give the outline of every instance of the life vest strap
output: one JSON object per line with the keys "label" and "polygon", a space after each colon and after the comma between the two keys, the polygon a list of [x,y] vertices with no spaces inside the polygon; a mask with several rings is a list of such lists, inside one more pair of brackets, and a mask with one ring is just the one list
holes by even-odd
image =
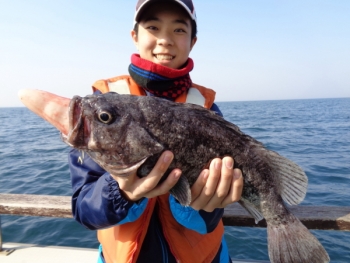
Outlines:
{"label": "life vest strap", "polygon": [[190,103],[198,105],[203,107],[205,104],[205,97],[200,93],[198,89],[194,88],[190,88],[188,91],[187,97],[186,99],[186,103]]}
{"label": "life vest strap", "polygon": [[[198,105],[204,107],[206,99],[205,98],[197,88],[196,88],[191,87],[188,91],[187,96],[183,97],[184,101],[179,101],[181,102],[190,103]],[[123,94],[127,95],[131,94],[130,87],[130,86],[125,79],[120,79],[118,80],[113,82],[109,81],[107,82],[109,89],[109,91],[115,92],[119,94]]]}
{"label": "life vest strap", "polygon": [[109,91],[119,93],[117,94],[122,94],[129,95],[130,93],[130,89],[128,84],[126,80],[122,79],[119,80],[114,82],[108,82]]}

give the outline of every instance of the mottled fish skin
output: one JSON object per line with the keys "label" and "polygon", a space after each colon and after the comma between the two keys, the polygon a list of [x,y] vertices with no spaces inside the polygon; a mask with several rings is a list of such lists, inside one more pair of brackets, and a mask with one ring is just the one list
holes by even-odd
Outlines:
{"label": "mottled fish skin", "polygon": [[174,154],[174,159],[164,177],[165,178],[173,168],[179,168],[183,171],[180,180],[170,192],[183,205],[189,205],[191,201],[191,195],[190,188],[196,180],[201,172],[214,157],[232,156],[235,161],[235,167],[241,168],[244,179],[244,187],[240,203],[258,221],[265,218],[267,223],[269,250],[270,261],[276,263],[291,263],[330,262],[329,256],[320,243],[309,231],[288,209],[284,202],[294,205],[298,204],[304,199],[307,188],[307,177],[301,168],[291,161],[281,156],[277,153],[266,149],[263,144],[245,134],[235,125],[226,121],[215,113],[195,105],[175,103],[160,98],[145,96],[120,95],[116,93],[108,93],[99,95],[91,95],[83,98],[76,96],[71,100],[69,118],[69,133],[63,136],[65,142],[73,147],[87,152],[99,165],[112,174],[120,176],[126,176],[137,171],[138,176],[147,176],[164,150],[171,150]]}

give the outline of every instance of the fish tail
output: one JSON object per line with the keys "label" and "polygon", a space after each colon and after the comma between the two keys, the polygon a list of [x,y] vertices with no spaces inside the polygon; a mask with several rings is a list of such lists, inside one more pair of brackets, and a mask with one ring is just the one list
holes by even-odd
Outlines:
{"label": "fish tail", "polygon": [[268,246],[269,256],[272,263],[291,263],[295,262],[302,263],[323,263],[330,262],[330,259],[325,249],[317,239],[294,215],[290,215],[291,220],[286,224],[272,225],[267,222],[268,226],[267,228],[268,234]]}

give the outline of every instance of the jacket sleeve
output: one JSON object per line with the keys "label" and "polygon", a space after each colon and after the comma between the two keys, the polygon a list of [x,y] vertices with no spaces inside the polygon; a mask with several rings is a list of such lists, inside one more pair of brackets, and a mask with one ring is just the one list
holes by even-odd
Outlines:
{"label": "jacket sleeve", "polygon": [[135,221],[144,211],[148,203],[148,199],[143,199],[137,203],[126,200],[121,193],[117,182],[113,179],[109,173],[104,170],[97,164],[85,153],[72,148],[69,154],[69,162],[73,192],[72,199],[72,210],[74,218],[82,225],[90,229],[99,229],[109,227],[113,225]]}
{"label": "jacket sleeve", "polygon": [[214,103],[211,108],[210,110],[213,111],[220,116],[223,117],[223,115],[221,111],[218,106]]}

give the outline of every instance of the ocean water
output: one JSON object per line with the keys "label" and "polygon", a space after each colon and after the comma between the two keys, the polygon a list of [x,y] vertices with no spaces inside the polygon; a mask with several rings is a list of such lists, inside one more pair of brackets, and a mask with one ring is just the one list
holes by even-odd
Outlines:
{"label": "ocean water", "polygon": [[[274,150],[297,163],[305,170],[309,180],[308,192],[302,205],[350,206],[350,98],[328,99],[238,102],[222,102],[218,104],[226,119],[239,126],[241,130],[262,142],[270,149]],[[59,195],[71,195],[70,179],[67,161],[68,147],[61,140],[57,130],[25,108],[0,108],[0,193]],[[39,217],[26,217],[1,215],[3,242],[33,243],[43,245],[58,245],[97,248],[96,232],[85,229],[72,219],[63,219]],[[268,260],[266,234],[266,230],[261,228],[225,227],[225,234],[232,258],[243,259]],[[330,254],[331,262],[350,263],[350,232],[340,231],[312,231]]]}

